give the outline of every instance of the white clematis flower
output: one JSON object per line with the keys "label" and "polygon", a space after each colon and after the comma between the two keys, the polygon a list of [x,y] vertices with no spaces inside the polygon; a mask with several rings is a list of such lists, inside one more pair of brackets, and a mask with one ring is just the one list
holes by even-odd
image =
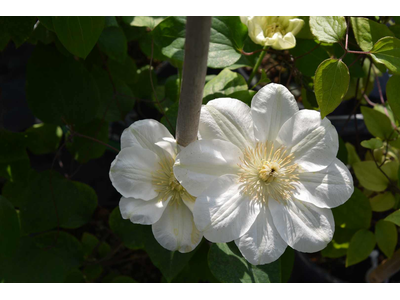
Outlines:
{"label": "white clematis flower", "polygon": [[178,146],[175,140],[164,125],[154,120],[142,120],[134,123],[124,131],[121,137],[121,150],[111,165],[110,172],[110,178],[113,185],[122,196],[119,205],[122,217],[134,223],[146,225],[152,225],[152,229],[155,239],[165,248],[172,251],[177,250],[182,253],[190,252],[198,245],[202,238],[202,234],[197,229],[194,224],[192,210],[196,199],[185,190],[175,178],[173,171],[173,167],[178,150]]}
{"label": "white clematis flower", "polygon": [[295,36],[301,29],[304,24],[304,21],[295,17],[289,16],[253,16],[251,17],[240,17],[242,23],[244,23],[248,28],[248,34],[254,43],[264,46],[269,46],[278,50],[290,49],[296,47],[296,41]]}
{"label": "white clematis flower", "polygon": [[315,252],[324,248],[332,238],[334,231],[334,219],[330,209],[346,202],[353,192],[353,183],[351,175],[345,165],[336,158],[338,147],[338,138],[336,130],[327,118],[321,119],[319,112],[311,110],[299,110],[294,97],[284,86],[277,84],[268,84],[252,98],[251,108],[237,99],[224,98],[213,100],[202,107],[199,132],[202,139],[191,144],[178,154],[174,168],[174,172],[180,183],[193,195],[197,198],[194,208],[194,220],[197,227],[207,239],[213,242],[228,242],[234,240],[244,257],[251,263],[255,265],[273,262],[283,254],[287,245],[301,252]]}

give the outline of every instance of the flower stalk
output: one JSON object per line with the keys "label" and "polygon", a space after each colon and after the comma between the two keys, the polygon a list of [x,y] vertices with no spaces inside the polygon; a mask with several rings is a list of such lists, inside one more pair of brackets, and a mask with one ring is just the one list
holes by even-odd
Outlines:
{"label": "flower stalk", "polygon": [[207,63],[210,37],[211,23],[211,17],[187,17],[184,64],[183,65],[183,74],[177,122],[176,139],[178,144],[185,147],[197,139],[197,135],[204,88],[207,69]]}
{"label": "flower stalk", "polygon": [[259,67],[265,56],[267,52],[266,50],[269,47],[265,46],[260,54],[260,55],[251,73],[247,83],[250,85],[252,80],[257,72]]}

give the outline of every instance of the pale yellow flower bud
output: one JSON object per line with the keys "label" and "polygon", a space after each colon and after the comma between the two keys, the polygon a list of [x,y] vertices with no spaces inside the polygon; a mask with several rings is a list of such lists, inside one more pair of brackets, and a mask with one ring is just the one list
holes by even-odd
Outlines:
{"label": "pale yellow flower bud", "polygon": [[295,36],[301,29],[304,24],[304,21],[292,16],[256,16],[252,17],[240,17],[242,23],[248,26],[248,34],[254,43],[264,46],[269,46],[275,49],[280,50],[294,48],[296,44]]}

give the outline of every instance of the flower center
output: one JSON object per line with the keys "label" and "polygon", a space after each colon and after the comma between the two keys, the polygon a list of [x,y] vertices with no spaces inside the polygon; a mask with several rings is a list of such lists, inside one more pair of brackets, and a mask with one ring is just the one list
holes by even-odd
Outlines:
{"label": "flower center", "polygon": [[264,36],[266,37],[270,37],[270,38],[276,33],[281,33],[283,37],[286,33],[284,29],[280,23],[279,22],[279,17],[275,17],[274,20],[276,22],[272,22],[266,26],[265,27],[263,31],[264,31]]}
{"label": "flower center", "polygon": [[242,186],[242,191],[247,194],[252,198],[258,199],[260,201],[267,202],[270,196],[277,201],[281,201],[289,199],[295,188],[293,184],[298,181],[298,165],[293,163],[294,155],[288,152],[284,146],[274,147],[274,143],[268,141],[264,143],[257,143],[254,148],[247,148],[244,152],[244,156],[241,160],[239,175]]}
{"label": "flower center", "polygon": [[156,192],[160,193],[160,201],[166,201],[171,198],[170,204],[175,204],[180,205],[182,199],[188,201],[195,201],[195,198],[186,191],[176,178],[173,172],[174,159],[166,159],[166,158],[159,162],[160,168],[158,171],[152,174],[153,180],[153,184],[157,187]]}

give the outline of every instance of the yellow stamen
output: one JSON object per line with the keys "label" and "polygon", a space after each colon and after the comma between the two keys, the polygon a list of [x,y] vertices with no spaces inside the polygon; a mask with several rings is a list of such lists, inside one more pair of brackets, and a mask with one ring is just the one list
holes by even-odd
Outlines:
{"label": "yellow stamen", "polygon": [[242,191],[250,196],[250,197],[267,203],[269,196],[278,201],[283,201],[289,199],[295,188],[294,183],[298,182],[298,165],[292,163],[295,156],[291,153],[283,146],[276,148],[273,142],[267,142],[263,143],[257,143],[254,148],[248,148],[244,151],[244,155],[241,159],[242,164],[239,165],[241,169],[239,172],[240,180],[242,184]]}

